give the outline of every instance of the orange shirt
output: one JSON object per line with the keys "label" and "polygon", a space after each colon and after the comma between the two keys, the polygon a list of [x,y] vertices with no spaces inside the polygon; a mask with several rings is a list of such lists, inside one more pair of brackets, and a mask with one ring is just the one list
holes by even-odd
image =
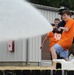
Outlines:
{"label": "orange shirt", "polygon": [[63,31],[62,34],[62,36],[59,42],[57,43],[61,45],[59,46],[61,46],[66,50],[68,50],[70,48],[71,44],[72,44],[74,31],[73,32],[74,28],[74,20],[73,19],[69,19],[66,23],[66,25],[64,26],[69,28],[69,31],[67,32]]}
{"label": "orange shirt", "polygon": [[61,34],[51,32],[46,35],[50,38],[49,44],[50,48],[56,44],[61,38]]}

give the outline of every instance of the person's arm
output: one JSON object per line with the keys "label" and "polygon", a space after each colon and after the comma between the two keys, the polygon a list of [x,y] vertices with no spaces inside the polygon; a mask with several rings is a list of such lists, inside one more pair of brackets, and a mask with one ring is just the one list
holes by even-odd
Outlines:
{"label": "person's arm", "polygon": [[59,28],[64,30],[62,31],[67,31],[65,32],[69,31],[69,28],[68,27],[61,27]]}
{"label": "person's arm", "polygon": [[71,29],[74,24],[74,21],[72,20],[70,20],[66,22],[65,27],[59,27],[59,29],[62,29],[67,32],[68,31]]}
{"label": "person's arm", "polygon": [[43,41],[41,46],[40,47],[41,50],[43,48],[43,46],[47,40],[48,37],[47,34]]}

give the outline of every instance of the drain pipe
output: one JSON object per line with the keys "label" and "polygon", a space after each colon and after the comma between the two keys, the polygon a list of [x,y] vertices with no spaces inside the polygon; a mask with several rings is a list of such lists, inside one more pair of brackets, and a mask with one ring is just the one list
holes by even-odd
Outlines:
{"label": "drain pipe", "polygon": [[30,39],[27,39],[26,42],[26,66],[28,66],[28,57],[29,59],[28,54],[28,40]]}

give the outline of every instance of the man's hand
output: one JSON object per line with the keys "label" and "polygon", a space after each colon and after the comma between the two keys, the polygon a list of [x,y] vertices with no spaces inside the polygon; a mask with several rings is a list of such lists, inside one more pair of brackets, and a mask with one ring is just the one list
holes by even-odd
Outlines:
{"label": "man's hand", "polygon": [[69,32],[69,28],[67,27],[59,27],[58,31],[59,30],[62,30],[67,32],[68,30]]}
{"label": "man's hand", "polygon": [[60,27],[60,29],[64,29],[64,27]]}
{"label": "man's hand", "polygon": [[59,26],[58,31],[61,31],[61,27],[60,28]]}

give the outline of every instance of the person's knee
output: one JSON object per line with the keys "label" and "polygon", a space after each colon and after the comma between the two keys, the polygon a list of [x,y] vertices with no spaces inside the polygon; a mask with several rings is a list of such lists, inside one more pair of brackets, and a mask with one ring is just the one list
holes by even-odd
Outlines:
{"label": "person's knee", "polygon": [[51,53],[56,52],[54,48],[52,47],[51,46],[50,51]]}
{"label": "person's knee", "polygon": [[51,47],[50,50],[51,53],[54,48]]}

